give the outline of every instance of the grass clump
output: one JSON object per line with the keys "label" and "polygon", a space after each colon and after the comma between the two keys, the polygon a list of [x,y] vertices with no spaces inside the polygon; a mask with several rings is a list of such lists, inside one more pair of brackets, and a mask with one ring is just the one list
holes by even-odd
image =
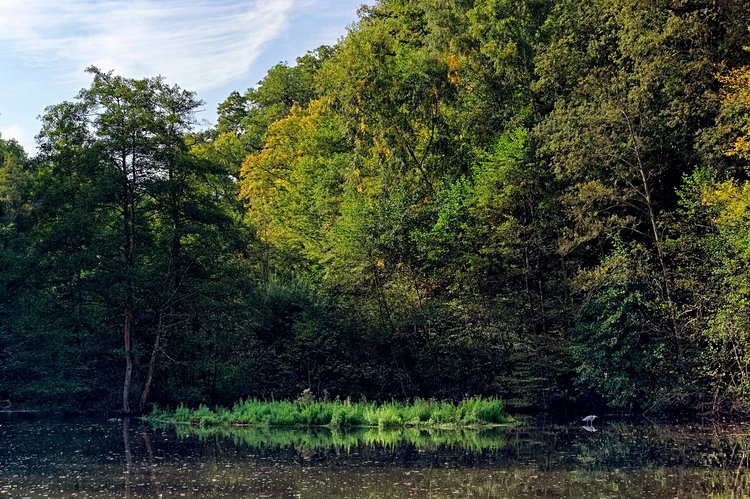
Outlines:
{"label": "grass clump", "polygon": [[212,410],[204,405],[192,410],[180,404],[172,413],[155,407],[148,419],[187,424],[198,427],[228,425],[299,427],[324,426],[334,428],[361,427],[376,427],[381,430],[406,427],[425,428],[489,426],[508,423],[512,420],[507,416],[503,402],[499,399],[475,397],[456,403],[417,399],[408,403],[392,401],[378,404],[370,402],[353,403],[349,401],[317,401],[308,396],[294,401],[278,401],[266,402],[255,399],[241,400],[230,410],[219,408]]}
{"label": "grass clump", "polygon": [[504,404],[500,399],[494,398],[486,398],[474,397],[462,401],[456,408],[458,418],[465,424],[501,424],[507,420]]}

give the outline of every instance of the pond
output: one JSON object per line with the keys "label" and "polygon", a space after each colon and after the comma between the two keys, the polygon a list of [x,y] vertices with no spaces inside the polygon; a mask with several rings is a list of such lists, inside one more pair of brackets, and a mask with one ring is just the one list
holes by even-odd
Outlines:
{"label": "pond", "polygon": [[661,498],[747,497],[750,493],[748,459],[750,426],[740,424],[723,427],[693,424],[674,425],[645,421],[626,421],[604,418],[591,432],[574,421],[549,423],[534,419],[514,427],[483,431],[379,431],[375,429],[344,432],[264,429],[216,430],[153,426],[141,420],[67,419],[0,415],[0,497],[467,497],[626,497]]}

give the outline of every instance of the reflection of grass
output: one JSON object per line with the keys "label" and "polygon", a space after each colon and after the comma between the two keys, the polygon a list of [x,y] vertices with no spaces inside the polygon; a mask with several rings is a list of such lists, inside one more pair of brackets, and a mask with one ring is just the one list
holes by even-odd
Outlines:
{"label": "reflection of grass", "polygon": [[212,410],[203,405],[196,409],[179,406],[173,413],[155,408],[148,419],[202,426],[252,425],[257,426],[327,426],[333,428],[369,426],[381,429],[409,427],[428,428],[475,427],[504,424],[512,421],[505,413],[503,402],[496,398],[475,397],[457,403],[417,400],[410,403],[390,402],[380,404],[372,403],[352,403],[348,401],[322,402],[311,401],[295,402],[288,401],[266,402],[255,400],[240,401],[230,410],[219,408]]}
{"label": "reflection of grass", "polygon": [[177,425],[175,429],[179,438],[194,437],[206,439],[218,436],[231,440],[235,445],[244,445],[255,448],[266,447],[280,448],[291,447],[306,450],[338,449],[348,452],[360,446],[395,448],[402,444],[409,444],[418,449],[430,450],[442,447],[455,447],[471,451],[494,450],[504,447],[505,441],[503,433],[497,429],[479,430],[468,430],[464,429],[444,430],[409,428],[390,430],[374,428],[339,431],[326,428],[298,429],[259,427],[206,427],[183,425]]}

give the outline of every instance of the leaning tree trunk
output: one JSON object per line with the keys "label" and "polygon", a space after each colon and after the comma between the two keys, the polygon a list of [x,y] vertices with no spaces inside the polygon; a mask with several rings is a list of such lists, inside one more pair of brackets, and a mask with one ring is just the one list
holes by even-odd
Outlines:
{"label": "leaning tree trunk", "polygon": [[626,120],[631,141],[637,164],[638,173],[642,187],[641,195],[646,208],[655,248],[662,273],[662,292],[668,305],[673,337],[677,347],[677,353],[679,365],[684,366],[684,350],[680,333],[680,326],[675,312],[676,306],[673,300],[670,277],[666,256],[663,246],[663,239],[658,227],[657,218],[651,194],[651,189],[635,131],[633,123],[627,112],[621,110]]}
{"label": "leaning tree trunk", "polygon": [[169,288],[170,294],[165,305],[159,312],[157,329],[152,350],[146,379],[140,401],[139,411],[143,412],[147,403],[155,377],[159,353],[162,347],[162,342],[166,340],[167,331],[164,327],[164,308],[169,319],[175,316],[175,305],[182,277],[182,272],[180,255],[181,251],[181,233],[182,227],[179,206],[179,197],[175,190],[175,169],[174,162],[170,162],[168,170],[168,178],[170,189],[169,201],[172,226],[172,236],[170,252]]}
{"label": "leaning tree trunk", "polygon": [[[127,157],[124,153],[121,158],[123,171],[126,176],[124,187],[123,214],[124,248],[126,281],[124,307],[124,315],[125,319],[123,331],[124,341],[124,349],[126,365],[123,386],[123,412],[127,414],[131,412],[129,400],[133,370],[132,343],[134,316],[134,295],[133,284],[135,233],[134,218],[134,210],[135,194],[129,178],[127,161]],[[132,159],[133,183],[135,183],[135,155]]]}
{"label": "leaning tree trunk", "polygon": [[151,355],[149,363],[147,375],[140,402],[139,412],[143,413],[150,394],[151,388],[154,378],[158,353],[160,348],[161,337],[163,328],[163,316],[160,311],[159,316],[157,330]]}
{"label": "leaning tree trunk", "polygon": [[133,302],[131,290],[128,290],[125,302],[125,319],[123,333],[124,331],[124,344],[126,367],[123,388],[123,413],[130,413],[129,396],[131,388],[131,382],[133,367],[131,344],[132,336],[132,330],[134,314],[133,309]]}

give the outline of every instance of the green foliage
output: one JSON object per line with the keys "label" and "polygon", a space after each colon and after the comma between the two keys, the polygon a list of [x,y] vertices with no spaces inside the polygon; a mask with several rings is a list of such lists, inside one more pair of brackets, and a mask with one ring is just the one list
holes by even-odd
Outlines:
{"label": "green foliage", "polygon": [[[407,426],[501,422],[505,407],[544,408],[585,402],[635,410],[746,410],[750,399],[747,313],[749,241],[747,167],[747,6],[745,2],[600,0],[547,2],[542,0],[382,0],[361,9],[361,18],[340,42],[273,67],[255,88],[230,94],[219,106],[215,128],[193,132],[195,96],[158,78],[130,79],[91,68],[92,84],[71,101],[51,106],[43,116],[39,156],[30,160],[14,142],[0,141],[0,398],[31,404],[115,407],[125,371],[124,403],[131,397],[200,409],[177,408],[175,419],[212,426],[232,420],[258,425]],[[327,402],[334,397],[393,402],[352,404]],[[245,399],[231,411],[206,409]],[[303,391],[304,400],[263,404],[257,400],[291,400]],[[454,404],[422,400],[432,397],[464,401]]]}
{"label": "green foliage", "polygon": [[297,426],[326,426],[334,428],[369,426],[384,429],[402,427],[476,426],[505,424],[511,421],[505,411],[503,402],[496,398],[473,397],[457,404],[416,399],[413,403],[389,402],[380,404],[370,403],[353,403],[348,400],[331,402],[315,401],[288,401],[266,402],[253,399],[238,402],[230,411],[219,408],[213,411],[202,405],[192,410],[180,405],[172,412],[155,408],[148,417],[152,420],[199,426],[226,425]]}
{"label": "green foliage", "polygon": [[749,270],[746,264],[750,246],[748,239],[748,204],[750,200],[748,185],[732,179],[722,181],[713,169],[701,169],[688,177],[681,191],[680,209],[685,230],[672,242],[679,254],[684,276],[680,283],[685,293],[694,299],[686,311],[695,313],[694,333],[705,345],[702,352],[702,374],[710,391],[705,402],[707,409],[717,411],[745,412],[750,405],[750,394],[747,374],[750,363],[747,315]]}
{"label": "green foliage", "polygon": [[648,287],[648,270],[631,266],[640,260],[637,254],[639,247],[627,252],[624,248],[619,248],[597,268],[579,277],[581,288],[586,292],[585,303],[571,331],[573,339],[572,356],[578,362],[579,382],[582,386],[590,387],[612,407],[630,408],[637,404],[646,408],[655,402],[671,385],[668,366],[663,363],[671,344],[659,328],[661,310],[658,299]]}
{"label": "green foliage", "polygon": [[[248,280],[229,286],[228,274],[242,269],[243,232],[234,213],[234,194],[223,167],[192,155],[186,138],[197,102],[192,93],[165,84],[161,79],[130,80],[91,68],[94,82],[74,101],[50,107],[43,118],[39,156],[29,165],[23,189],[18,183],[12,191],[27,223],[16,226],[12,235],[23,257],[27,278],[19,281],[9,303],[8,340],[13,346],[8,352],[7,374],[16,378],[9,395],[15,400],[34,404],[47,403],[78,409],[113,407],[117,398],[113,386],[121,385],[127,359],[130,363],[131,383],[125,394],[164,397],[168,384],[181,375],[179,367],[164,377],[162,360],[171,354],[182,358],[181,367],[195,359],[206,362],[206,336],[219,327],[228,332],[242,328],[238,297],[248,289]],[[131,317],[126,323],[124,345],[122,316]],[[233,326],[225,328],[227,310]],[[13,286],[10,275],[2,285]],[[212,347],[211,356],[222,351]],[[221,276],[223,285],[213,284]]]}

